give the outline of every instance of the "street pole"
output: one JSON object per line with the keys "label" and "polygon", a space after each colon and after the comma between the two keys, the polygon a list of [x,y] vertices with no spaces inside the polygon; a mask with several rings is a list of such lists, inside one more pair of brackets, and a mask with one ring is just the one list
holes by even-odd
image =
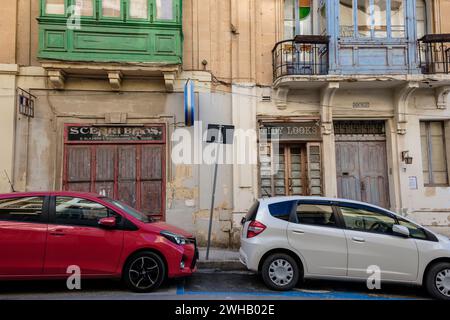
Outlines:
{"label": "street pole", "polygon": [[212,227],[213,217],[215,202],[216,188],[218,171],[219,159],[220,150],[220,146],[222,142],[222,126],[219,126],[219,130],[218,137],[216,153],[216,159],[214,171],[213,186],[211,205],[210,212],[209,228],[208,233],[208,239],[206,256],[206,260],[209,260],[209,257],[211,242]]}

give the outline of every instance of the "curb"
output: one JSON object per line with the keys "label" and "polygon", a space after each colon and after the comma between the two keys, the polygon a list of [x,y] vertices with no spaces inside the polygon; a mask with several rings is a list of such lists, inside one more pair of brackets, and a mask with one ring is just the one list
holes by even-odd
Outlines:
{"label": "curb", "polygon": [[222,271],[247,271],[247,269],[240,261],[236,260],[210,260],[208,261],[204,260],[200,260],[197,265],[198,269],[200,270],[207,269],[205,270],[210,270],[214,269]]}

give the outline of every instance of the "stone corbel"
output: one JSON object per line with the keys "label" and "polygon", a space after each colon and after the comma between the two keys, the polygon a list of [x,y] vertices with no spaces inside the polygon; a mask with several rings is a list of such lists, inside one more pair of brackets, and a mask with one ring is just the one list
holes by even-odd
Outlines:
{"label": "stone corbel", "polygon": [[112,90],[117,91],[121,90],[122,80],[123,77],[121,72],[119,71],[110,71],[112,72],[108,72],[108,77]]}
{"label": "stone corbel", "polygon": [[174,90],[175,81],[177,72],[165,72],[163,73],[165,84],[166,90],[169,92],[173,92]]}
{"label": "stone corbel", "polygon": [[54,89],[59,89],[57,90],[64,89],[65,85],[65,82],[66,74],[63,70],[59,69],[54,69],[52,70],[48,70],[47,74],[50,82],[52,85]]}
{"label": "stone corbel", "polygon": [[333,131],[333,109],[332,105],[335,94],[340,86],[339,82],[330,82],[325,85],[325,87],[321,89],[320,96],[320,104],[321,120],[323,132],[321,132],[325,135],[331,135]]}
{"label": "stone corbel", "polygon": [[437,109],[444,110],[448,109],[447,108],[447,99],[448,95],[450,92],[450,86],[443,86],[435,89],[435,94],[437,105]]}
{"label": "stone corbel", "polygon": [[280,110],[285,110],[287,107],[287,99],[289,91],[289,88],[287,87],[279,87],[279,88],[275,90],[274,95],[276,107]]}
{"label": "stone corbel", "polygon": [[418,82],[409,82],[404,85],[398,88],[395,93],[396,118],[397,122],[397,133],[400,135],[405,135],[407,131],[407,120],[409,99],[416,89],[420,87]]}

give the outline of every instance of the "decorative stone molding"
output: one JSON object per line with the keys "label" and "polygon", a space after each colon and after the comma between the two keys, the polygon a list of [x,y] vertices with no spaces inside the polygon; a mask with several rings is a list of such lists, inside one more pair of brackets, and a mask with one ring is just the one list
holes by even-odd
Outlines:
{"label": "decorative stone molding", "polygon": [[405,135],[407,131],[407,122],[408,106],[409,100],[411,96],[418,87],[419,89],[419,82],[407,82],[407,83],[398,88],[395,92],[396,119],[397,123],[397,133],[400,135]]}
{"label": "decorative stone molding", "polygon": [[339,82],[329,82],[321,89],[320,96],[320,102],[321,118],[323,133],[325,135],[331,135],[333,131],[333,109],[332,104],[335,94],[340,87]]}
{"label": "decorative stone molding", "polygon": [[57,90],[64,89],[65,84],[66,74],[63,70],[59,69],[55,69],[51,70],[48,70],[47,74],[50,82],[52,85],[54,89],[59,89]]}
{"label": "decorative stone molding", "polygon": [[163,72],[164,79],[165,83],[166,89],[168,92],[173,92],[174,90],[175,81],[176,77],[176,72]]}
{"label": "decorative stone molding", "polygon": [[437,106],[437,109],[444,110],[448,109],[447,108],[447,101],[448,95],[450,92],[450,86],[443,86],[435,89],[435,94]]}
{"label": "decorative stone molding", "polygon": [[287,99],[289,91],[289,88],[287,87],[280,87],[274,91],[274,96],[276,107],[280,110],[285,110],[287,107]]}
{"label": "decorative stone molding", "polygon": [[123,77],[121,72],[119,71],[110,71],[112,72],[108,72],[108,77],[111,87],[114,91],[119,91],[121,88],[122,83],[122,79]]}

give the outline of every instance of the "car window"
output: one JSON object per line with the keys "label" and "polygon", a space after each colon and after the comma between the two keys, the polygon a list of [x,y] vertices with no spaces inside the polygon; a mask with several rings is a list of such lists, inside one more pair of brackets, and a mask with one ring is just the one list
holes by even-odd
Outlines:
{"label": "car window", "polygon": [[282,202],[271,204],[269,206],[269,211],[272,216],[278,219],[286,221],[289,221],[290,217],[290,216],[294,202],[292,201],[284,201],[286,202]]}
{"label": "car window", "polygon": [[336,227],[336,220],[333,211],[332,206],[328,205],[316,204],[298,204],[296,212],[299,224],[315,225],[319,226]]}
{"label": "car window", "polygon": [[406,220],[399,218],[398,217],[399,224],[408,228],[410,233],[410,237],[421,240],[428,240],[428,237],[424,229]]}
{"label": "car window", "polygon": [[154,222],[152,219],[143,213],[138,211],[137,210],[122,202],[115,200],[113,200],[108,198],[104,198],[102,199],[113,205],[121,209],[133,217],[144,223],[150,223]]}
{"label": "car window", "polygon": [[98,227],[98,221],[103,218],[110,217],[116,217],[118,223],[120,223],[121,217],[104,206],[99,203],[79,198],[69,197],[56,197],[55,222],[58,224],[86,226]]}
{"label": "car window", "polygon": [[44,202],[44,197],[22,197],[18,198],[0,199],[0,221],[6,221],[29,222],[42,222],[42,218]]}
{"label": "car window", "polygon": [[378,233],[385,234],[393,234],[392,227],[396,223],[395,219],[382,213],[366,209],[349,207],[341,206],[340,208],[344,220],[345,226],[348,229],[359,231]]}
{"label": "car window", "polygon": [[251,221],[255,220],[257,213],[259,209],[260,203],[259,201],[255,201],[255,202],[252,206],[247,213],[245,217],[245,221]]}

